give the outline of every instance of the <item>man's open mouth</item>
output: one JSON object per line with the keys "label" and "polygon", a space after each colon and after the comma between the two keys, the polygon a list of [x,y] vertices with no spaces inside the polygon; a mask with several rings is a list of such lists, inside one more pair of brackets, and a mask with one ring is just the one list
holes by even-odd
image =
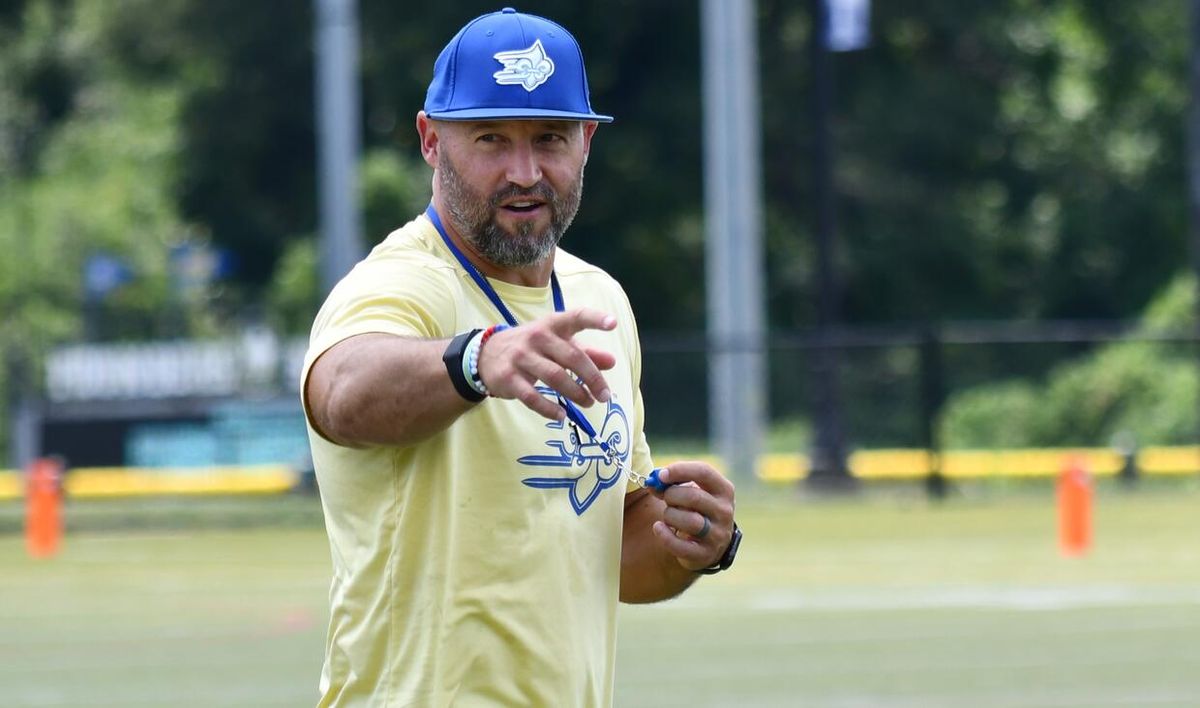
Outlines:
{"label": "man's open mouth", "polygon": [[502,206],[504,209],[518,213],[525,213],[532,212],[545,204],[542,202],[530,201],[515,201]]}

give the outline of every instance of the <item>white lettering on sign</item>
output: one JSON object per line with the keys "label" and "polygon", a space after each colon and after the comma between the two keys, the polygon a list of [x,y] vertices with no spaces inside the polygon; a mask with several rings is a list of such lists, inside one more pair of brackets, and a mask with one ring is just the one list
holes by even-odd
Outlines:
{"label": "white lettering on sign", "polygon": [[280,346],[273,333],[258,329],[237,340],[159,342],[117,345],[75,345],[61,348],[48,355],[46,371],[46,394],[52,402],[236,396],[255,390],[276,389],[293,390],[298,384],[297,354],[301,359],[308,342],[299,340]]}

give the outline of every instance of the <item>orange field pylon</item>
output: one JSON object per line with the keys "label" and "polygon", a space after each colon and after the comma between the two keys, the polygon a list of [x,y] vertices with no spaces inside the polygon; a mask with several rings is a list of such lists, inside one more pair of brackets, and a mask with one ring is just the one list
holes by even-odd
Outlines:
{"label": "orange field pylon", "polygon": [[63,467],[60,461],[50,458],[39,458],[30,465],[27,476],[26,491],[26,543],[29,556],[36,558],[46,558],[55,555],[59,550],[63,533],[62,504],[63,499],[62,488]]}
{"label": "orange field pylon", "polygon": [[1059,518],[1059,543],[1061,552],[1066,556],[1082,556],[1089,550],[1092,540],[1092,483],[1084,461],[1078,457],[1071,457],[1067,461],[1058,479],[1057,487]]}

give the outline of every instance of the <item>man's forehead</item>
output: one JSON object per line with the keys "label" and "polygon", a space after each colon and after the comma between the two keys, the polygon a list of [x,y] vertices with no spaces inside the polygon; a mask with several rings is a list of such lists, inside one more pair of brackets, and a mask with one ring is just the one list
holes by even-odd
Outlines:
{"label": "man's forehead", "polygon": [[468,131],[488,130],[503,131],[522,131],[539,132],[543,131],[566,132],[576,130],[584,124],[580,121],[544,119],[509,119],[507,120],[452,121],[445,121],[459,126]]}

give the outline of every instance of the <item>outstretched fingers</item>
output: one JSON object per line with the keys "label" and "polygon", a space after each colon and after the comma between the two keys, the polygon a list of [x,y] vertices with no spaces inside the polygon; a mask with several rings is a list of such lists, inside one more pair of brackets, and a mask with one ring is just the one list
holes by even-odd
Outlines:
{"label": "outstretched fingers", "polygon": [[577,404],[589,406],[596,400],[607,402],[611,396],[607,383],[601,372],[615,366],[615,357],[601,350],[580,347],[574,339],[574,334],[587,329],[609,331],[615,329],[617,322],[614,316],[589,308],[582,308],[547,317],[549,328],[559,335],[548,343],[551,348],[550,358],[577,377],[587,391],[572,389],[577,395],[573,396],[563,389],[555,389]]}
{"label": "outstretched fingers", "polygon": [[561,420],[563,415],[560,407],[537,391],[536,384],[539,380],[579,406],[591,406],[596,400],[607,401],[611,396],[607,383],[601,371],[613,368],[617,360],[612,354],[598,349],[580,346],[573,337],[584,329],[613,330],[617,325],[615,317],[596,310],[581,308],[549,315],[524,325],[496,333],[481,350],[479,357],[480,376],[490,393],[497,397],[519,400],[530,409],[551,420]]}
{"label": "outstretched fingers", "polygon": [[555,330],[563,339],[568,339],[578,332],[587,329],[609,331],[616,328],[617,322],[615,317],[601,311],[589,308],[580,308],[554,314],[543,318],[549,327]]}
{"label": "outstretched fingers", "polygon": [[583,350],[598,369],[602,371],[614,368],[616,364],[616,357],[612,354],[606,351],[589,347],[583,347]]}
{"label": "outstretched fingers", "polygon": [[548,419],[562,422],[565,418],[565,413],[561,407],[547,398],[531,384],[527,384],[515,398],[531,410]]}

